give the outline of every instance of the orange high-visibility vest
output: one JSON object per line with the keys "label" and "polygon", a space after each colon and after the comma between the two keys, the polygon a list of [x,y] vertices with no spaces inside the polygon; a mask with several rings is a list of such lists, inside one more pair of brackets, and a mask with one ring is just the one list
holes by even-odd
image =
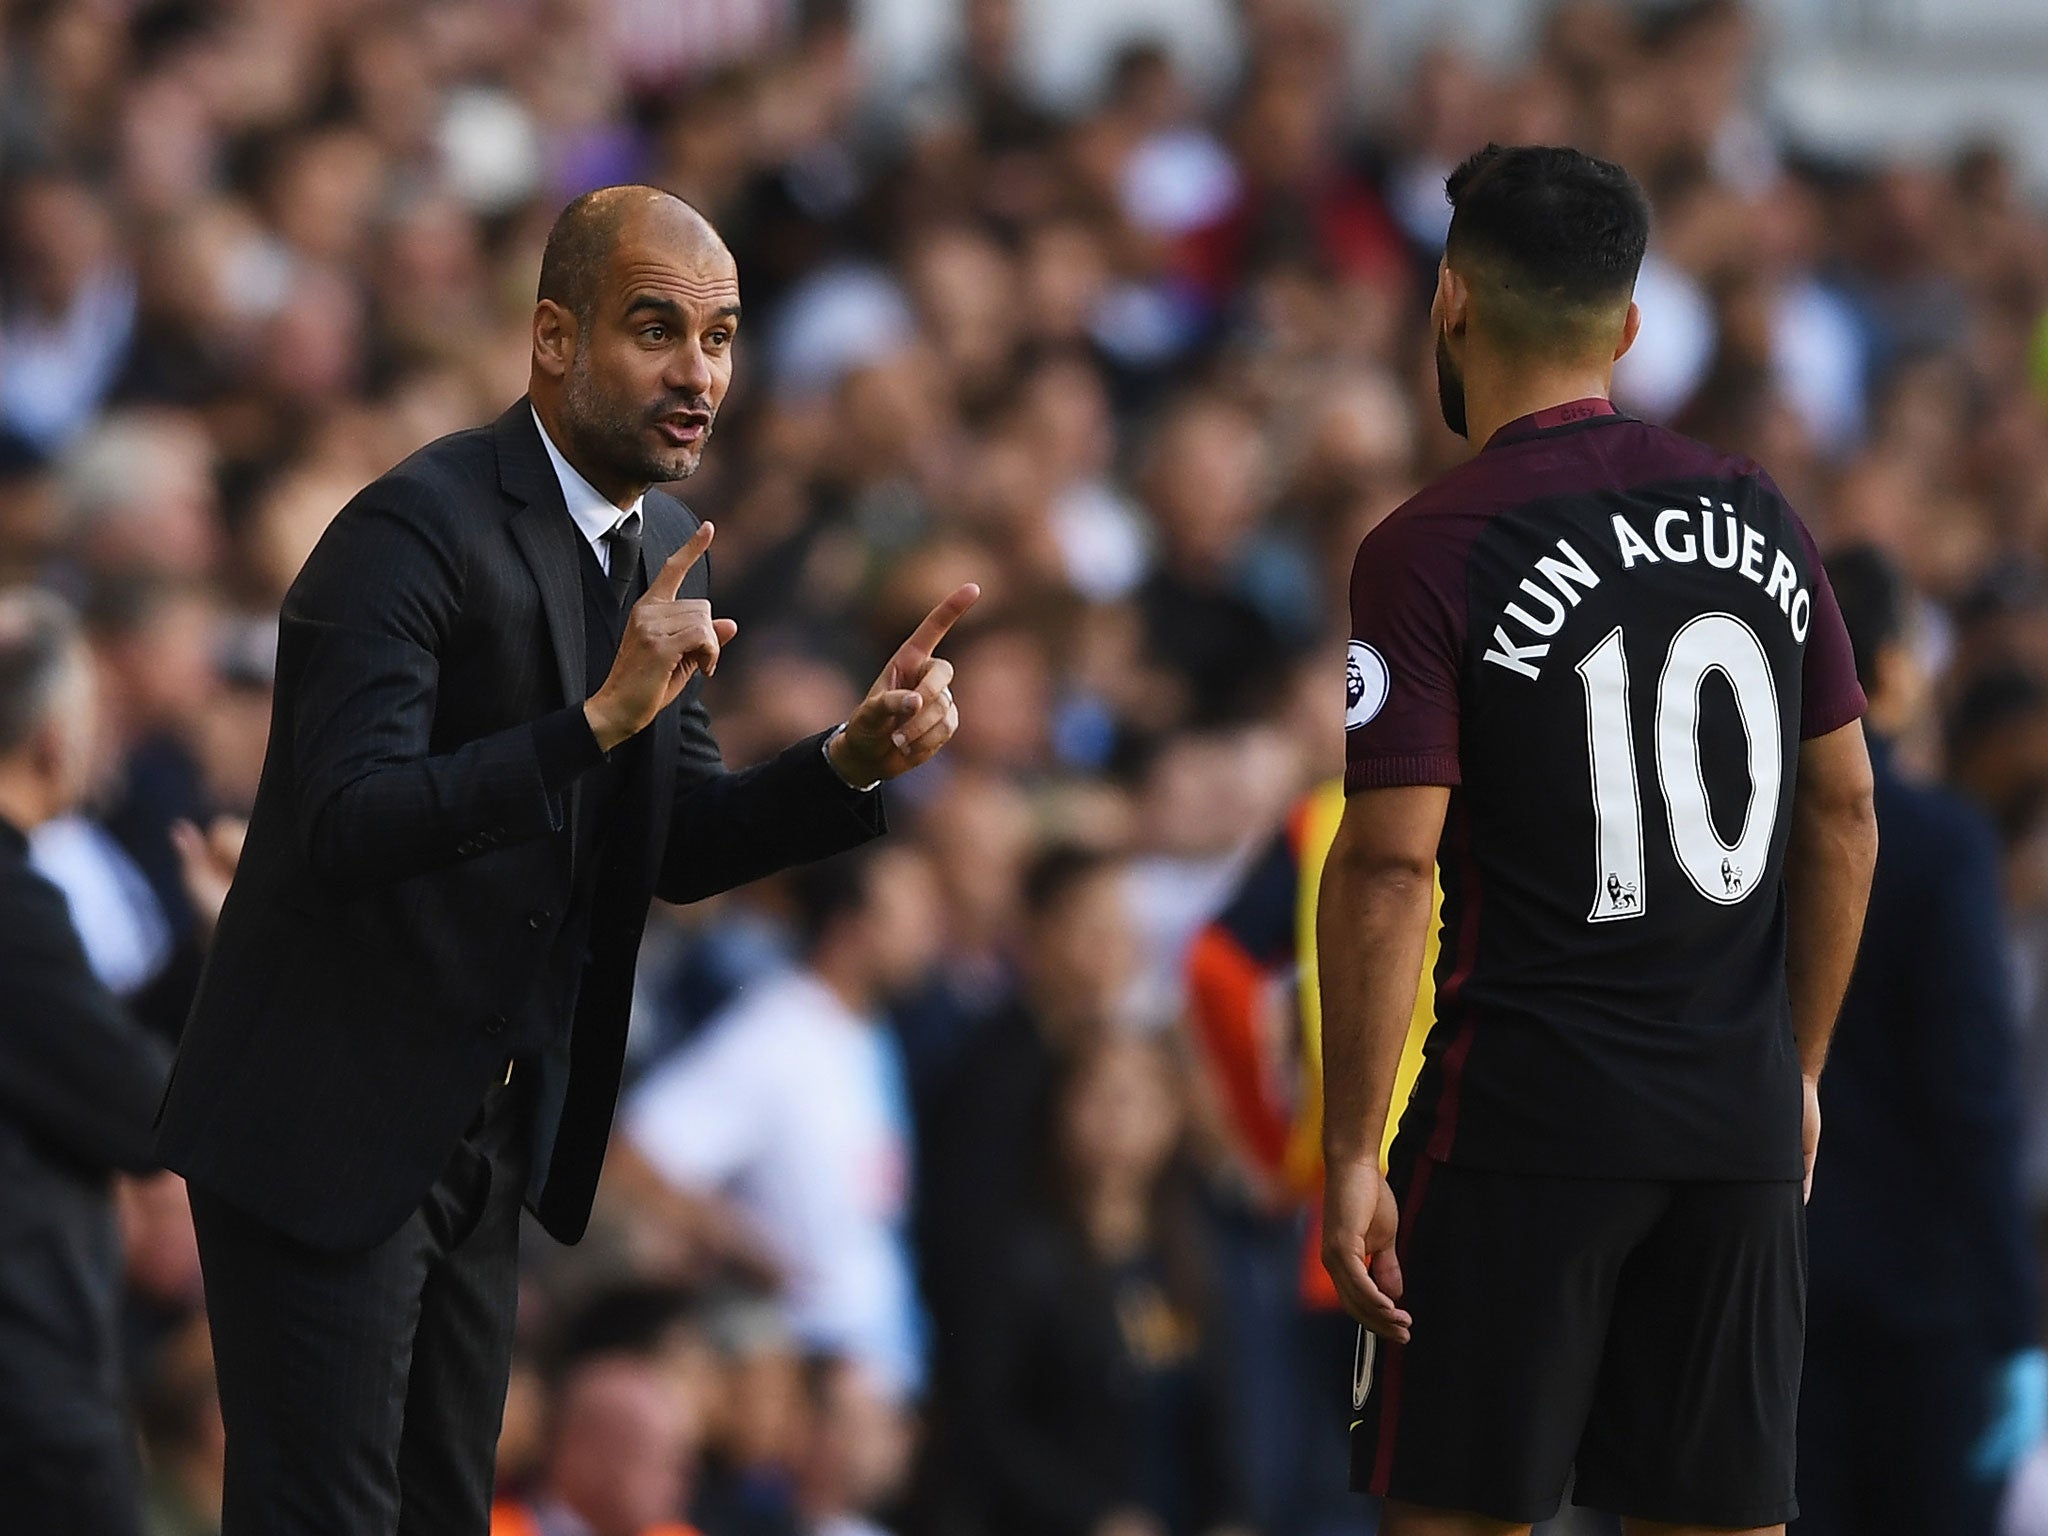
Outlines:
{"label": "orange high-visibility vest", "polygon": [[[531,1510],[521,1503],[504,1501],[493,1505],[488,1536],[545,1536]],[[663,1523],[646,1529],[640,1536],[701,1536],[692,1526],[680,1523]]]}

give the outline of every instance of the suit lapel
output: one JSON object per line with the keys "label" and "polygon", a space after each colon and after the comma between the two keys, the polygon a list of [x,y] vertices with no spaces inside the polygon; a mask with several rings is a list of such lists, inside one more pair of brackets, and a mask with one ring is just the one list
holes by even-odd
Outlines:
{"label": "suit lapel", "polygon": [[511,520],[511,533],[538,586],[565,704],[581,700],[586,688],[586,669],[577,530],[568,515],[558,481],[549,462],[527,401],[523,398],[498,419],[495,430],[501,486],[509,497],[524,504]]}
{"label": "suit lapel", "polygon": [[[512,500],[524,503],[510,521],[510,532],[537,585],[565,705],[579,703],[586,694],[586,648],[582,609],[579,534],[569,517],[558,480],[547,457],[528,400],[523,397],[494,425],[501,487]],[[564,810],[573,877],[581,797],[572,786]]]}

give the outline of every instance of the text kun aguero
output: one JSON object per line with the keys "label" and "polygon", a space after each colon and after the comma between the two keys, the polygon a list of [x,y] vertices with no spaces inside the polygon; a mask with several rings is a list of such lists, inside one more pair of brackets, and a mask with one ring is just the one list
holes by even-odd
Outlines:
{"label": "text kun aguero", "polygon": [[[1648,539],[1620,512],[1610,518],[1623,571],[1648,563],[1690,564],[1703,558],[1713,569],[1732,569],[1763,588],[1787,618],[1795,642],[1804,644],[1811,620],[1811,596],[1786,552],[1768,544],[1763,533],[1737,518],[1732,504],[1722,501],[1718,516],[1709,497],[1701,496],[1699,509],[1667,508],[1657,514]],[[1567,539],[1558,539],[1555,554],[1537,559],[1536,576],[1522,578],[1518,589],[1531,601],[1509,601],[1482,659],[1532,679],[1540,678],[1542,660],[1551,651],[1548,638],[1557,634],[1584,591],[1596,588],[1602,580]],[[1535,638],[1522,644],[1509,630],[1509,621]]]}

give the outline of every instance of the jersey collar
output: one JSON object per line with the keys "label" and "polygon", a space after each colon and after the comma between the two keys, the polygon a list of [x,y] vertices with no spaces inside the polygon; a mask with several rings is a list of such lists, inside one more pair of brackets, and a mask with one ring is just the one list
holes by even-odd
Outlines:
{"label": "jersey collar", "polygon": [[1500,427],[1488,440],[1481,451],[1563,431],[1629,419],[1621,414],[1609,400],[1595,395],[1549,407],[1516,419]]}

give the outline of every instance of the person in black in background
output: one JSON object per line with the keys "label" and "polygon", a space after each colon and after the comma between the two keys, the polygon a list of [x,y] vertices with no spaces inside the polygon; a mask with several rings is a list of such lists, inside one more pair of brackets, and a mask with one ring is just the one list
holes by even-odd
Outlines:
{"label": "person in black in background", "polygon": [[1848,991],[1820,1099],[1829,1145],[1809,1202],[1810,1325],[1800,1423],[1798,1536],[1942,1531],[1947,1536],[1989,1536],[2010,1470],[2048,1425],[2048,1364],[2037,1344],[2039,1284],[2019,1180],[2021,1118],[2013,998],[1996,835],[1984,814],[1952,793],[1910,782],[1897,765],[1894,742],[1921,724],[1928,686],[1914,655],[1911,593],[1900,573],[1874,548],[1856,548],[1828,562],[1867,697],[1881,842],[1862,950]]}
{"label": "person in black in background", "polygon": [[122,1264],[111,1194],[112,1173],[151,1167],[152,1119],[169,1071],[169,1047],[134,1022],[90,970],[63,895],[28,866],[27,833],[73,807],[87,785],[93,712],[91,671],[75,622],[60,602],[44,593],[0,593],[0,1526],[43,1536],[128,1536],[141,1530],[136,1467],[120,1365],[119,1310]]}
{"label": "person in black in background", "polygon": [[1190,1192],[1176,1179],[1173,1163],[1181,1128],[1170,1063],[1157,1042],[1109,1034],[1081,1047],[1063,1069],[1052,1109],[1050,1199],[1012,1231],[1001,1261],[987,1274],[993,1303],[968,1348],[965,1437],[985,1528],[995,1536],[1218,1536],[1242,1518],[1243,1490],[1227,1408],[1227,1385]]}

